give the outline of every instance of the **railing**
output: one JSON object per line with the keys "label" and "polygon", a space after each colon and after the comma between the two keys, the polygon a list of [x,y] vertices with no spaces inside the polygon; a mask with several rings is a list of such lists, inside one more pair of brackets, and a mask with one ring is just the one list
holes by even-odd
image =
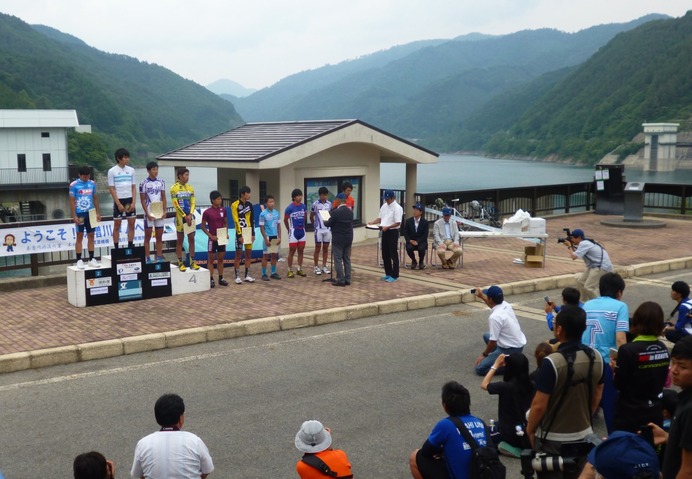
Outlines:
{"label": "railing", "polygon": [[[595,209],[596,196],[594,182],[556,185],[435,193],[415,193],[416,200],[427,206],[444,204],[454,207],[460,212],[466,211],[473,215],[470,203],[475,200],[496,208],[502,218],[510,216],[520,208],[535,217],[591,210]],[[692,186],[682,185],[646,183],[645,187],[644,206],[645,210],[680,215],[688,215],[692,214]],[[30,269],[33,276],[39,275],[39,267],[74,263],[74,251],[62,251],[3,257],[0,263],[0,274],[8,270]],[[53,220],[49,221],[32,222],[24,221],[0,224],[0,238],[2,235],[2,229],[41,225],[61,224],[66,220]],[[403,205],[405,190],[395,190],[396,199]],[[164,244],[165,251],[172,251],[175,246],[175,240]],[[96,255],[109,254],[108,248],[97,248]],[[168,207],[168,216],[174,214],[173,209]],[[409,213],[410,208],[404,208],[405,213]],[[112,218],[103,217],[104,222]],[[229,199],[223,202],[229,204]]]}
{"label": "railing", "polygon": [[57,184],[61,183],[67,185],[69,178],[69,167],[54,167],[49,171],[45,171],[41,168],[29,168],[25,171],[21,172],[14,168],[4,168],[0,169],[0,188],[5,189],[11,189],[17,186],[37,185],[48,184]]}

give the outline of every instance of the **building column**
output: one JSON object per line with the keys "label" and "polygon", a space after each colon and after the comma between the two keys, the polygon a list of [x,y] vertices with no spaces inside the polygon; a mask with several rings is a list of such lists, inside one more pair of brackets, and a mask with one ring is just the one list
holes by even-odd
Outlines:
{"label": "building column", "polygon": [[407,217],[412,214],[410,210],[415,203],[415,194],[417,186],[417,167],[418,165],[414,163],[412,164],[407,163],[406,166],[405,200],[404,209],[404,213]]}
{"label": "building column", "polygon": [[[259,169],[247,169],[245,172],[245,185],[249,186],[251,191],[251,200],[250,200],[253,204],[257,204],[261,202],[259,186]],[[244,185],[238,185],[241,187]]]}

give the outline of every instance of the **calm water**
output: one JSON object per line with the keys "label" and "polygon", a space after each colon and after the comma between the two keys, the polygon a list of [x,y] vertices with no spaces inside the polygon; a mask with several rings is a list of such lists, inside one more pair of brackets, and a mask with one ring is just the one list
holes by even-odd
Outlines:
{"label": "calm water", "polygon": [[[493,159],[469,155],[450,155],[444,154],[439,157],[437,164],[419,165],[417,192],[424,193],[485,189],[524,186],[533,186],[539,184],[559,184],[592,181],[594,168],[550,163],[500,159]],[[640,170],[625,169],[626,180],[659,183],[692,184],[692,169],[674,172],[644,172]],[[208,204],[209,193],[217,188],[215,168],[190,167],[190,183],[194,186],[198,205]],[[405,164],[381,164],[381,188],[405,189]],[[160,167],[158,176],[166,182],[167,190],[174,182],[174,167]],[[100,201],[109,208],[112,203],[109,193],[105,191],[100,193]],[[146,168],[136,168],[137,183],[147,176]]]}
{"label": "calm water", "polygon": [[[443,155],[439,157],[437,164],[418,165],[418,182],[416,191],[422,193],[470,190],[525,186],[534,186],[540,184],[557,184],[592,181],[594,168],[550,163],[500,159],[493,159],[469,155]],[[640,170],[625,169],[626,181],[641,181],[657,183],[692,183],[692,170],[673,172],[644,172]],[[381,169],[381,188],[405,189],[405,164],[382,164]]]}

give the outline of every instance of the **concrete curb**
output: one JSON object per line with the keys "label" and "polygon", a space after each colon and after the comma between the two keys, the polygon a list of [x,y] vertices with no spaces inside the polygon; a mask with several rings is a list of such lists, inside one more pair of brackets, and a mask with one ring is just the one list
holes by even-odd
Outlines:
{"label": "concrete curb", "polygon": [[[0,355],[0,374],[23,370],[106,358],[240,337],[314,326],[387,314],[476,301],[475,296],[468,291],[457,290],[434,293],[429,295],[417,296],[287,315],[253,319],[240,322],[194,328],[67,346]],[[576,285],[576,274],[564,275],[510,283],[500,285],[507,296],[525,293],[542,291]],[[692,268],[692,257],[622,267],[617,270],[625,279],[668,271]]]}

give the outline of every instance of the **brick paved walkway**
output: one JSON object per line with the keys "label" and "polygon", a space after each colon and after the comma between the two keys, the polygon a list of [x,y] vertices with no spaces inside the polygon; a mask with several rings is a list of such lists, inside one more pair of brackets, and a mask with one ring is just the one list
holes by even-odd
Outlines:
{"label": "brick paved walkway", "polygon": [[[613,228],[601,225],[602,216],[584,214],[547,220],[549,237],[546,268],[529,268],[513,263],[513,259],[522,256],[524,246],[531,244],[519,239],[470,239],[466,243],[463,269],[447,270],[428,268],[422,271],[401,270],[401,280],[390,285],[379,280],[383,273],[376,263],[376,240],[369,240],[353,248],[353,286],[345,288],[334,288],[312,273],[312,254],[306,254],[308,278],[286,279],[286,263],[279,263],[279,273],[285,278],[277,281],[219,287],[203,293],[77,309],[68,303],[66,285],[54,286],[2,293],[3,307],[0,329],[0,354],[25,351],[240,321],[250,319],[325,309],[428,294],[460,288],[535,279],[583,271],[583,262],[567,259],[566,247],[555,243],[565,227],[580,228],[606,246],[616,267],[673,259],[690,255],[690,249],[679,239],[692,237],[692,221],[666,219],[668,227],[654,230]],[[260,276],[258,264],[251,267],[256,279]]]}

